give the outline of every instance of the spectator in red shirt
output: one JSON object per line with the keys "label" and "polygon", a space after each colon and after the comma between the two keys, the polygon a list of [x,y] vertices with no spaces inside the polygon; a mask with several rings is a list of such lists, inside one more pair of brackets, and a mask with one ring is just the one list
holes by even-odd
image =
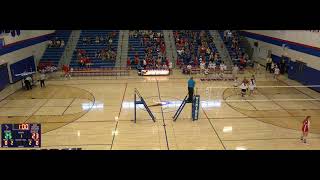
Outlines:
{"label": "spectator in red shirt", "polygon": [[195,66],[198,66],[198,58],[196,57],[195,56],[194,61]]}
{"label": "spectator in red shirt", "polygon": [[166,61],[166,65],[169,66],[169,58],[167,56]]}
{"label": "spectator in red shirt", "polygon": [[139,60],[139,58],[137,57],[136,56],[134,61],[136,66],[137,64],[138,66]]}
{"label": "spectator in red shirt", "polygon": [[241,57],[240,58],[240,65],[243,69],[245,62],[243,56]]}
{"label": "spectator in red shirt", "polygon": [[128,57],[127,62],[127,68],[131,69],[131,61],[130,57]]}
{"label": "spectator in red shirt", "polygon": [[177,58],[176,63],[177,66],[180,65],[180,60],[181,59]]}

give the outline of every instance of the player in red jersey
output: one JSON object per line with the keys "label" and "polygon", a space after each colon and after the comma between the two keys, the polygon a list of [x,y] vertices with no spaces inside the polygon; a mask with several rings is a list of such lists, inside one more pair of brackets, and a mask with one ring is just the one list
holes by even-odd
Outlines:
{"label": "player in red jersey", "polygon": [[310,127],[310,120],[311,116],[307,116],[302,123],[303,124],[302,127],[302,131],[301,142],[302,140],[305,144],[306,142],[306,138],[307,138]]}

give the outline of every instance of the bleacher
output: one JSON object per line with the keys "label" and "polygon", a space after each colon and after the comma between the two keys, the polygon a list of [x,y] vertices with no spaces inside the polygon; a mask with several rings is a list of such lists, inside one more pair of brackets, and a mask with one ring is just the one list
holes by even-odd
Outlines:
{"label": "bleacher", "polygon": [[[144,63],[142,62],[146,55],[145,50],[148,46],[144,44],[143,46],[141,43],[141,36],[138,36],[137,38],[129,36],[128,53],[128,58],[130,58],[131,62],[131,67],[136,67],[136,65],[134,63],[135,54],[137,53],[139,57],[140,64]],[[160,32],[162,36],[162,37],[160,41],[162,41],[164,42],[163,34],[162,30],[152,30],[152,32],[158,33]],[[152,55],[153,57],[157,57],[157,55],[158,55],[156,51],[153,51]]]}
{"label": "bleacher", "polygon": [[[240,60],[238,59],[240,58],[239,54],[237,54],[235,49],[232,49],[232,39],[228,39],[230,40],[225,42],[224,39],[224,30],[219,30],[220,37],[221,37],[224,42],[225,48],[227,48],[227,50],[234,64],[239,64]],[[240,42],[239,45],[240,49],[242,49],[240,45]],[[235,35],[238,36],[238,34]]]}
{"label": "bleacher", "polygon": [[[186,31],[188,32],[182,31],[175,31],[173,32],[179,36],[177,37],[175,37],[176,43],[178,38],[188,42],[187,50],[188,48],[190,51],[194,51],[194,56],[198,58],[198,60],[200,59],[200,55],[198,51],[198,50],[201,46],[201,41],[200,34],[201,30],[194,30],[190,31]],[[213,42],[211,44],[210,41],[211,36],[208,30],[206,31],[204,31],[204,38],[206,38],[210,50],[214,52],[217,52],[217,48],[215,46]],[[182,60],[185,65],[190,63],[188,62],[192,61],[193,63],[192,55],[182,55],[178,54],[178,58]],[[209,55],[206,54],[205,59],[207,66],[209,62]],[[196,38],[195,42],[192,37],[188,34],[190,33],[194,33]],[[180,50],[179,46],[178,48],[177,46],[177,50]],[[193,66],[196,64],[192,63]]]}
{"label": "bleacher", "polygon": [[61,40],[64,40],[65,44],[65,46],[60,48],[61,47],[47,47],[40,61],[40,63],[49,63],[52,65],[57,67],[59,63],[61,57],[64,51],[70,37],[72,31],[70,30],[56,30],[54,36],[53,34],[51,39],[53,39],[57,38]]}
{"label": "bleacher", "polygon": [[[95,57],[95,52],[96,54],[97,50],[101,50],[108,47],[107,43],[103,43],[97,44],[94,41],[97,35],[98,37],[102,36],[105,40],[109,33],[115,32],[116,33],[115,38],[112,39],[111,49],[113,49],[116,53],[117,51],[118,44],[119,38],[119,30],[82,30],[78,41],[76,47],[76,49],[73,53],[73,55],[70,63],[70,67],[74,68],[78,68],[80,67],[79,62],[77,58],[77,54],[76,50],[78,49],[82,49],[82,50],[86,51],[86,55],[90,58],[91,62],[90,68],[105,68],[114,67],[115,65],[115,61],[111,60],[102,60],[101,58]],[[92,41],[91,42],[93,43],[89,44],[84,44],[82,41],[83,37],[90,37]]]}

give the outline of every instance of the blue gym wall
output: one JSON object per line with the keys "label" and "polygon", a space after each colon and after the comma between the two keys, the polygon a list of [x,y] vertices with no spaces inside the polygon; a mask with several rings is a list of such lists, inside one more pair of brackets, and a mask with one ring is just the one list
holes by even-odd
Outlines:
{"label": "blue gym wall", "polygon": [[[22,69],[25,64],[27,58],[30,64],[32,55],[34,59],[33,64],[37,64],[37,60],[39,60],[44,52],[46,48],[47,41],[53,37],[55,30],[21,30],[20,36],[13,37],[9,35],[0,35],[0,39],[4,39],[5,44],[0,50],[0,64],[7,64],[9,77],[11,84],[17,81],[16,76],[15,78],[12,71],[11,73],[11,66],[15,71],[15,69],[20,70],[20,65]],[[17,63],[22,60],[24,62]],[[18,72],[13,72],[16,73]]]}
{"label": "blue gym wall", "polygon": [[[320,53],[319,42],[311,42],[313,41],[318,41],[309,37],[304,39],[304,44],[297,42],[297,40],[292,37],[288,39],[280,39],[279,36],[275,35],[272,38],[270,30],[268,35],[263,31],[259,32],[259,31],[250,32],[252,31],[240,31],[241,35],[247,38],[252,46],[254,42],[258,42],[258,46],[262,46],[263,48],[272,51],[271,58],[277,63],[279,62],[282,55],[285,55],[291,58],[291,62],[287,60],[288,66],[288,77],[293,80],[297,81],[304,85],[320,85]],[[298,65],[295,61],[297,60],[301,61],[307,64],[304,68],[303,72],[297,73]],[[283,54],[283,44],[289,47],[289,53]],[[311,88],[319,92],[320,92],[320,87],[316,88]],[[300,35],[295,37],[304,38]],[[307,32],[302,32],[305,34]]]}
{"label": "blue gym wall", "polygon": [[4,65],[0,65],[0,91],[2,90],[10,83],[9,78],[7,64],[2,64]]}
{"label": "blue gym wall", "polygon": [[34,58],[35,57],[31,56],[30,57],[20,60],[19,61],[15,63],[10,65],[10,69],[13,83],[14,83],[22,79],[21,76],[15,76],[15,74],[19,74],[25,72],[32,72],[36,70],[36,68]]}

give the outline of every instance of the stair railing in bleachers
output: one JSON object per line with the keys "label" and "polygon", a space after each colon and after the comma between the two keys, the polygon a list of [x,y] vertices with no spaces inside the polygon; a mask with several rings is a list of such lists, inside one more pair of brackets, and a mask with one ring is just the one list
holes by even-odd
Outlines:
{"label": "stair railing in bleachers", "polygon": [[220,35],[219,34],[218,30],[211,30],[209,31],[211,35],[213,38],[213,40],[219,53],[227,66],[228,69],[232,68],[232,63],[233,65],[231,57],[225,46],[223,41]]}
{"label": "stair railing in bleachers", "polygon": [[65,50],[59,62],[59,67],[61,67],[63,65],[69,65],[74,51],[76,47],[78,40],[79,40],[81,31],[79,30],[73,30],[71,33],[70,37],[65,48]]}

